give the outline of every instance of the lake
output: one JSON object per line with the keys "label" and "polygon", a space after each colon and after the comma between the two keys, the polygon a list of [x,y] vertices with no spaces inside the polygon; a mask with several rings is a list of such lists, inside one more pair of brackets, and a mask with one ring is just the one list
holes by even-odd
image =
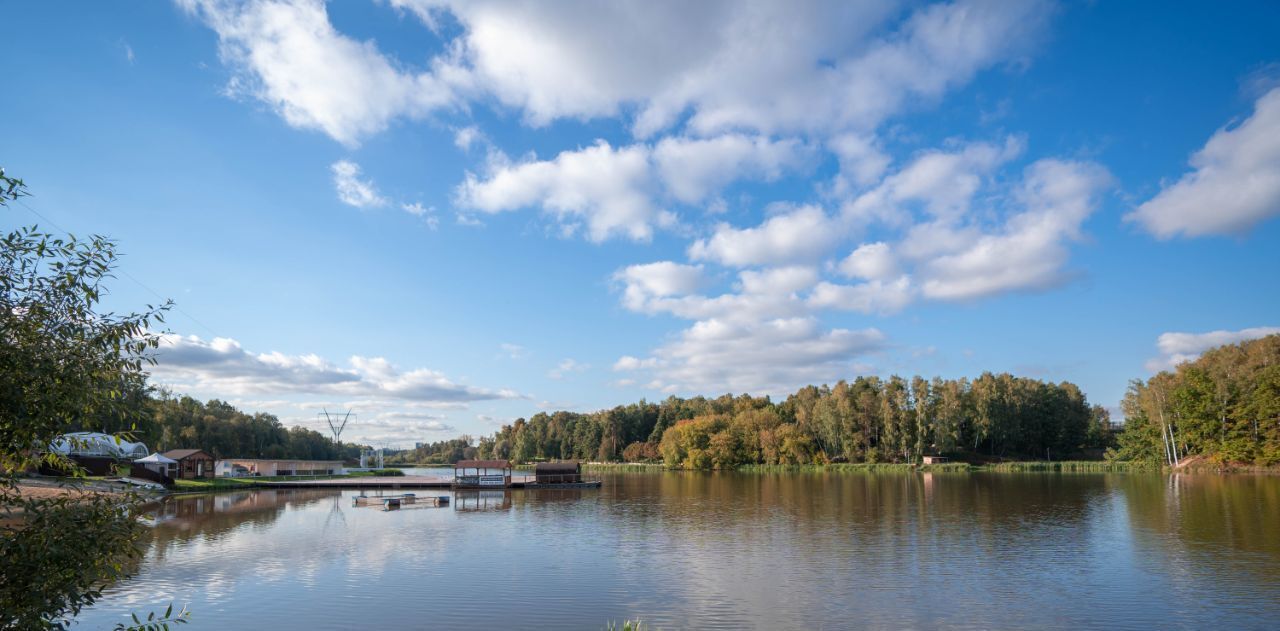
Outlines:
{"label": "lake", "polygon": [[109,627],[133,611],[161,610],[170,601],[189,604],[194,616],[188,628],[344,629],[348,628],[601,629],[610,621],[641,618],[654,629],[1043,628],[1280,629],[1280,477],[1146,474],[974,473],[941,474],[652,472],[605,474],[601,490],[461,492],[418,490],[419,495],[451,495],[451,506],[386,512],[352,505],[353,491],[269,490],[169,499],[155,509],[145,557],[135,577],[108,589],[103,601],[82,613],[79,628]]}

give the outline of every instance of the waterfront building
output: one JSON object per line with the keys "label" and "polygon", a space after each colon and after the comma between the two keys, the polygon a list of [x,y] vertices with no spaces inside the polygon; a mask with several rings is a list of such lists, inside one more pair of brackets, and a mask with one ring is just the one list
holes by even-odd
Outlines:
{"label": "waterfront building", "polygon": [[581,464],[576,461],[566,461],[564,462],[550,462],[536,463],[534,471],[536,484],[544,484],[578,483],[582,481],[581,474]]}
{"label": "waterfront building", "polygon": [[200,449],[177,449],[164,452],[163,456],[177,462],[176,475],[171,476],[178,479],[191,479],[210,478],[214,477],[215,460],[212,456]]}
{"label": "waterfront building", "polygon": [[512,464],[506,460],[461,460],[454,465],[454,487],[475,488],[496,487],[505,488],[510,486],[511,480]]}
{"label": "waterfront building", "polygon": [[229,458],[217,460],[216,471],[218,477],[249,477],[338,475],[345,472],[343,462],[338,460],[326,461],[318,460]]}

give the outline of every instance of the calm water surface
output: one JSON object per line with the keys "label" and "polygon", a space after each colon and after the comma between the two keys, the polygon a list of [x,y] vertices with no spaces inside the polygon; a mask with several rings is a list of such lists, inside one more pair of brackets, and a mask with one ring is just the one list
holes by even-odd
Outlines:
{"label": "calm water surface", "polygon": [[1280,477],[1093,474],[763,474],[666,472],[607,475],[600,491],[417,492],[452,496],[452,506],[387,512],[352,506],[353,491],[256,491],[169,500],[158,507],[145,558],[135,578],[110,588],[102,602],[82,615],[79,628],[108,628],[132,610],[158,610],[170,601],[189,604],[195,615],[189,628],[378,629],[602,628],[607,621],[640,618],[657,629],[1040,628],[1280,629]]}

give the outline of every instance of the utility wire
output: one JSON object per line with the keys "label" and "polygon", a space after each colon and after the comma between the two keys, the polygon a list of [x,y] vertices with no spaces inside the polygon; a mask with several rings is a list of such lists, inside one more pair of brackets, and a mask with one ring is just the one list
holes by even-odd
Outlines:
{"label": "utility wire", "polygon": [[[19,197],[15,201],[41,220],[64,234],[70,235],[71,233],[26,203],[23,198]],[[114,271],[118,272],[154,296],[163,303],[170,300],[144,283],[122,268],[117,267]],[[185,316],[191,321],[202,328],[213,337],[218,337],[217,333],[210,327],[183,309],[175,302],[170,305],[175,311]]]}

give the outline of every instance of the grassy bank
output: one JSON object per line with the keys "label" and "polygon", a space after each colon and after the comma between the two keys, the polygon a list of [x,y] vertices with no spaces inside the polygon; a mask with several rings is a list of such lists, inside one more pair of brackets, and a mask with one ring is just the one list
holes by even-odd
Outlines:
{"label": "grassy bank", "polygon": [[584,463],[582,467],[584,471],[636,472],[645,472],[660,471],[664,469],[664,465],[657,463]]}
{"label": "grassy bank", "polygon": [[1006,473],[1029,472],[1069,472],[1073,473],[1102,472],[1157,471],[1160,469],[1142,463],[1095,461],[1064,461],[1056,462],[1034,461],[1021,461],[976,465],[965,463],[951,463],[927,465],[917,465],[897,463],[846,463],[819,465],[745,465],[737,470],[747,472],[836,472],[859,473],[946,472],[1002,472]]}
{"label": "grassy bank", "polygon": [[[1018,461],[1001,463],[973,464],[960,462],[926,465],[918,465],[902,463],[839,463],[796,465],[774,465],[752,464],[739,466],[733,470],[751,473],[791,473],[804,472],[869,473],[950,472],[960,473],[971,472],[1106,472],[1159,471],[1158,467],[1143,463],[1102,461]],[[651,472],[667,470],[661,463],[582,463],[583,471],[636,472]],[[533,470],[534,464],[521,464],[514,467],[519,470]]]}
{"label": "grassy bank", "polygon": [[[660,463],[619,463],[599,462],[585,463],[581,463],[582,471],[636,472],[649,472],[664,470],[664,465]],[[513,469],[532,471],[536,463],[515,464]]]}
{"label": "grassy bank", "polygon": [[933,472],[969,472],[980,468],[966,463],[950,463],[919,466],[910,464],[898,463],[831,463],[833,464],[789,465],[746,465],[739,467],[737,471],[757,473],[790,472],[828,472],[851,473],[902,473],[918,471]]}
{"label": "grassy bank", "polygon": [[186,479],[175,480],[174,491],[183,492],[230,490],[244,488],[251,488],[261,483],[284,481],[338,479],[384,476],[404,476],[403,470],[387,468],[379,470],[355,472],[339,475],[301,476],[274,476],[239,478]]}
{"label": "grassy bank", "polygon": [[1075,461],[1045,462],[1034,461],[1030,462],[1017,462],[995,463],[982,466],[978,470],[1005,472],[1120,472],[1143,471],[1159,471],[1158,467],[1144,463],[1121,461]]}
{"label": "grassy bank", "polygon": [[177,479],[172,490],[180,492],[224,490],[242,488],[250,488],[256,485],[255,479],[241,478],[214,478],[210,479]]}

